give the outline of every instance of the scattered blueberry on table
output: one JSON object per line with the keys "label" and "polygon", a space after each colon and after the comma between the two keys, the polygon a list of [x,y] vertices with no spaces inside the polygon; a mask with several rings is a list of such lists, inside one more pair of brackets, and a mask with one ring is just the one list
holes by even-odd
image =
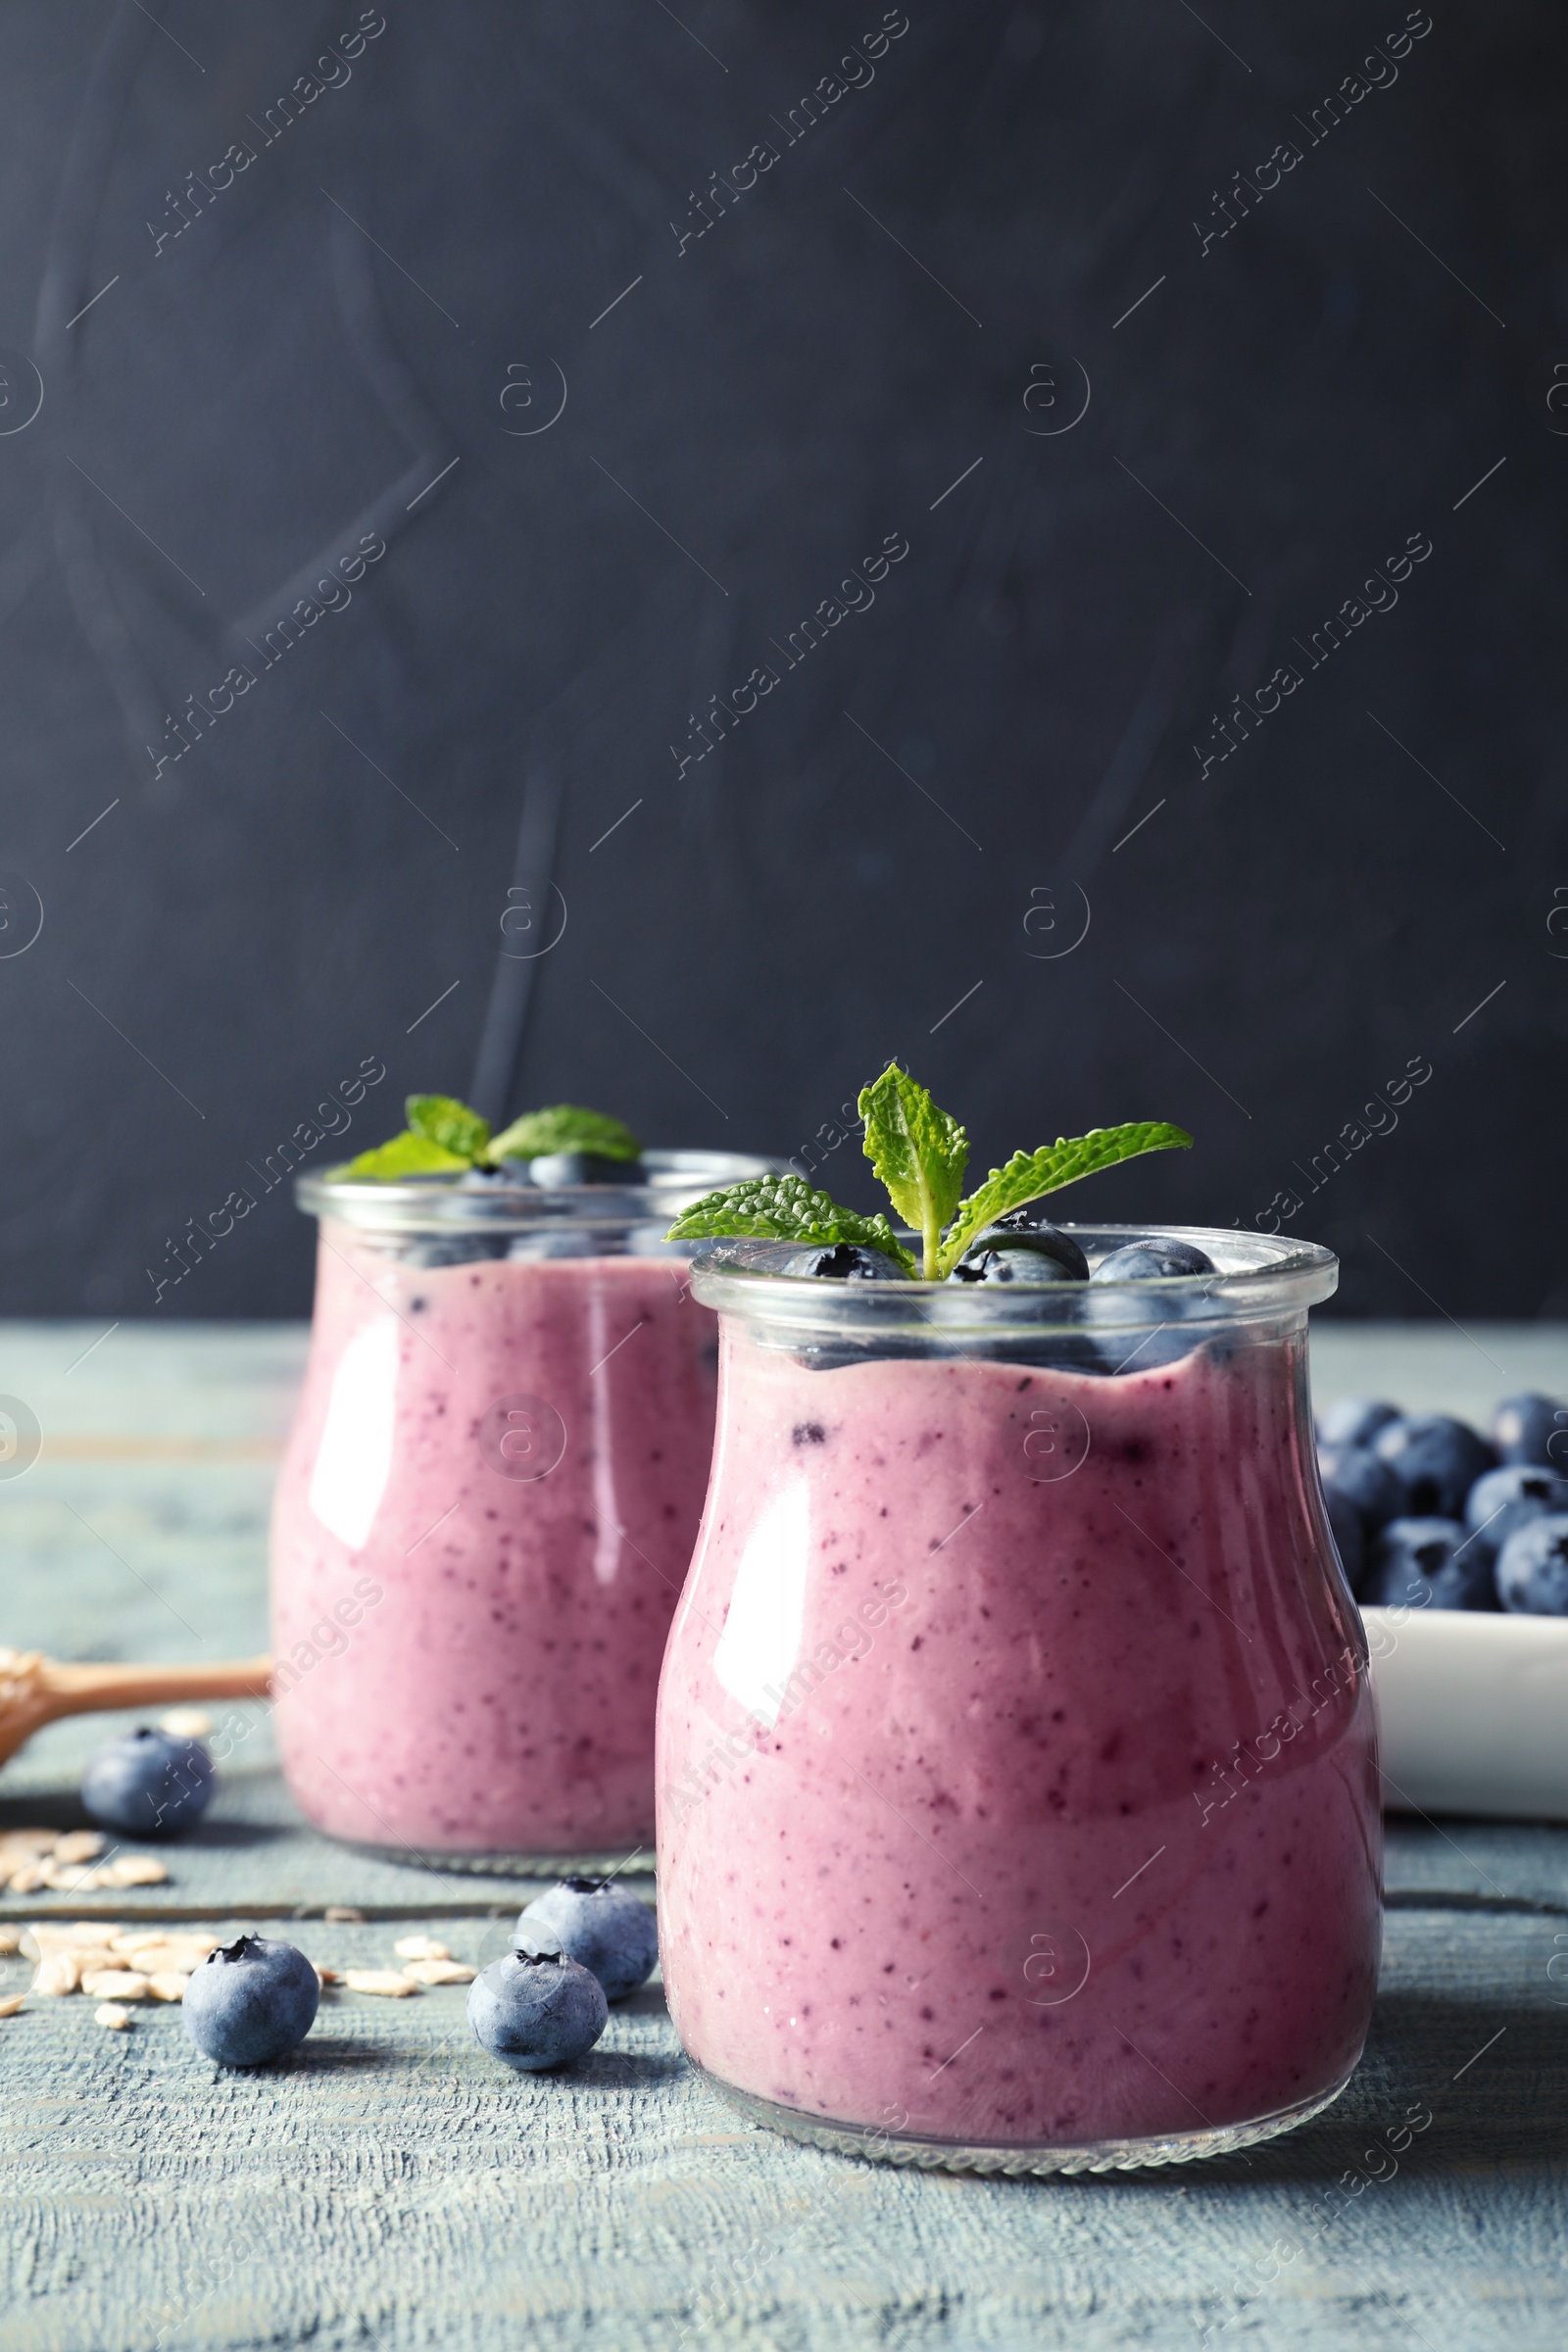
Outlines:
{"label": "scattered blueberry on table", "polygon": [[171,1838],[189,1830],[204,1812],[213,1794],[214,1769],[210,1753],[200,1740],[175,1737],[144,1725],[101,1747],[90,1760],[81,1783],[81,1801],[90,1818],[99,1825],[145,1839]]}
{"label": "scattered blueberry on table", "polygon": [[215,2063],[230,2067],[252,2067],[277,2059],[304,2039],[316,2018],[321,1988],[316,1968],[297,1948],[284,1941],[242,1935],[234,1943],[214,1949],[187,1982],[182,2006],[184,2031],[197,2049]]}
{"label": "scattered blueberry on table", "polygon": [[609,2017],[605,1990],[592,1972],[560,1950],[532,1953],[520,1949],[496,1960],[473,1981],[467,1995],[467,2016],[477,2039],[490,2054],[517,2072],[539,2072],[568,2064],[584,2055],[599,2040]]}
{"label": "scattered blueberry on table", "polygon": [[648,1980],[659,1956],[655,1912],[631,1891],[599,1879],[576,1877],[564,1880],[525,1907],[517,1920],[515,1942],[525,1952],[563,1951],[596,1976],[609,2000],[624,1997]]}
{"label": "scattered blueberry on table", "polygon": [[1544,1396],[1527,1395],[1504,1400],[1494,1418],[1492,1443],[1463,1421],[1441,1415],[1407,1416],[1387,1399],[1348,1397],[1329,1408],[1318,1424],[1318,1462],[1330,1524],[1351,1591],[1364,1605],[1436,1607],[1568,1616],[1568,1406]]}

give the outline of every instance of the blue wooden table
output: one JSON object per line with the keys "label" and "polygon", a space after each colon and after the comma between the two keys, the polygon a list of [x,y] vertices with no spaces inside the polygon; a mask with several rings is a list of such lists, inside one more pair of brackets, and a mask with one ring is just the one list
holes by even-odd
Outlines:
{"label": "blue wooden table", "polygon": [[[1558,2352],[1568,2340],[1568,1831],[1475,1822],[1391,1821],[1388,1935],[1373,2037],[1351,2090],[1314,2126],[1243,2157],[1141,2176],[1012,2182],[918,2175],[823,2155],[750,2128],[686,2069],[656,1984],[615,2010],[603,2043],[572,2075],[531,2082],[503,2075],[468,2037],[461,1987],[391,2001],[337,1991],[294,2059],[258,2077],[222,2075],[195,2058],[174,2008],[149,2010],[124,2034],[96,2027],[89,1998],[36,1999],[0,2025],[0,2343],[7,2352],[150,2352],[154,2345],[517,2352],[838,2348],[1249,2347]],[[265,1512],[304,1348],[293,1327],[120,1327],[83,1358],[97,1327],[0,1328],[0,1389],[26,1399],[44,1428],[42,1455],[24,1477],[0,1481],[0,1643],[106,1658],[237,1656],[265,1646]],[[226,1931],[271,1921],[327,1967],[391,1966],[394,1939],[416,1926],[478,1966],[503,1948],[524,1886],[390,1862],[332,1846],[304,1830],[276,1774],[265,1708],[247,1707],[212,1813],[194,1839],[169,1850],[170,1884],[121,1894],[0,1896],[0,1925],[25,1918],[200,1920]],[[1319,1396],[1370,1385],[1415,1404],[1484,1413],[1503,1388],[1568,1388],[1568,1335],[1561,1329],[1323,1328],[1313,1351]],[[79,1764],[114,1717],[54,1726],[0,1774],[0,1827],[73,1823]],[[29,1963],[0,1958],[0,1998],[27,1985]]]}

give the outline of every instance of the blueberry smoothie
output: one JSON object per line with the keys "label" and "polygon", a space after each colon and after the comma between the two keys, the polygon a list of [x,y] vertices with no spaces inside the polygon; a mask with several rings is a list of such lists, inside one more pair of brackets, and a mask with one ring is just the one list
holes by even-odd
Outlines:
{"label": "blueberry smoothie", "polygon": [[1334,2094],[1362,2049],[1379,1962],[1381,1831],[1374,1725],[1359,1620],[1332,1551],[1310,1451],[1303,1305],[1273,1323],[1199,1298],[1210,1324],[1161,1347],[1078,1352],[1079,1368],[995,1337],[872,1340],[838,1356],[772,1320],[780,1294],[829,1290],[882,1310],[894,1288],[772,1282],[743,1273],[696,1278],[724,1322],[718,1446],[702,1533],[663,1669],[659,1744],[661,1917],[664,1984],[685,2048],[719,2083],[808,2118],[961,2146],[1042,2150],[1250,2135]]}
{"label": "blueberry smoothie", "polygon": [[277,1489],[272,1536],[276,1718],[288,1783],[311,1821],[328,1834],[383,1846],[475,1852],[601,1853],[652,1838],[654,1712],[661,1656],[698,1525],[713,1429],[714,1318],[691,1299],[683,1259],[631,1254],[468,1255],[425,1266],[339,1222],[322,1228],[314,1340],[306,1383]]}

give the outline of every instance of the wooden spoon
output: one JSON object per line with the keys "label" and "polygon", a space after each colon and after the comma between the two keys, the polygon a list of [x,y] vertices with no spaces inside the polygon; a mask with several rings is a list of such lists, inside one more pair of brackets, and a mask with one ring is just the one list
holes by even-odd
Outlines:
{"label": "wooden spoon", "polygon": [[139,1707],[159,1703],[228,1697],[268,1697],[272,1660],[268,1656],[217,1664],[61,1664],[40,1654],[0,1647],[0,1765],[4,1764],[39,1728],[56,1719],[83,1712]]}

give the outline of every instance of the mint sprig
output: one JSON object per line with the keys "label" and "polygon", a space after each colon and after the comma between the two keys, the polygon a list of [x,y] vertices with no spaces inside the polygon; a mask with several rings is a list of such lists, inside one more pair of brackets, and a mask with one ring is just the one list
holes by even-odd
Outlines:
{"label": "mint sprig", "polygon": [[363,1152],[347,1164],[328,1172],[330,1181],[364,1177],[392,1182],[418,1175],[456,1172],[472,1164],[467,1158],[414,1131],[408,1129],[385,1144]]}
{"label": "mint sprig", "polygon": [[795,1241],[810,1245],[852,1244],[884,1251],[913,1275],[916,1262],[901,1245],[885,1215],[868,1218],[841,1206],[796,1175],[772,1175],[741,1181],[706,1197],[686,1209],[668,1230],[668,1240],[704,1238],[753,1238]]}
{"label": "mint sprig", "polygon": [[470,1165],[482,1160],[491,1138],[490,1122],[454,1098],[437,1095],[414,1095],[406,1099],[406,1113],[410,1130]]}
{"label": "mint sprig", "polygon": [[488,1158],[492,1165],[508,1159],[528,1159],[546,1154],[579,1152],[616,1161],[633,1161],[639,1157],[643,1146],[623,1123],[606,1114],[569,1104],[560,1104],[522,1114],[490,1143]]}
{"label": "mint sprig", "polygon": [[750,1179],[711,1194],[686,1210],[669,1229],[668,1240],[748,1237],[828,1244],[845,1242],[882,1250],[918,1279],[944,1280],[980,1234],[998,1218],[1114,1163],[1153,1151],[1192,1147],[1192,1135],[1168,1122],[1140,1122],[1101,1129],[1029,1152],[1019,1151],[964,1200],[958,1198],[968,1152],[966,1131],[895,1062],[858,1098],[864,1126],[863,1148],[901,1218],[921,1236],[920,1264],[900,1243],[885,1215],[869,1219],[843,1207],[797,1176]]}
{"label": "mint sprig", "polygon": [[1020,1151],[1001,1169],[993,1169],[984,1185],[958,1205],[956,1217],[940,1250],[940,1272],[948,1274],[982,1230],[1004,1214],[1107,1166],[1152,1151],[1191,1147],[1193,1139],[1186,1131],[1166,1123],[1145,1122],[1093,1130],[1081,1138],[1059,1141],[1029,1153]]}
{"label": "mint sprig", "polygon": [[902,1218],[922,1237],[924,1279],[940,1278],[940,1236],[957,1204],[969,1148],[965,1129],[935,1104],[931,1095],[892,1062],[881,1076],[859,1094],[858,1106],[863,1122],[863,1149]]}
{"label": "mint sprig", "polygon": [[407,1129],[386,1143],[364,1152],[331,1173],[332,1179],[368,1178],[388,1181],[477,1167],[494,1168],[509,1160],[528,1160],[549,1153],[580,1152],[615,1161],[636,1161],[643,1147],[620,1120],[571,1104],[560,1104],[525,1113],[496,1136],[489,1122],[456,1098],[437,1095],[411,1095],[406,1101]]}

